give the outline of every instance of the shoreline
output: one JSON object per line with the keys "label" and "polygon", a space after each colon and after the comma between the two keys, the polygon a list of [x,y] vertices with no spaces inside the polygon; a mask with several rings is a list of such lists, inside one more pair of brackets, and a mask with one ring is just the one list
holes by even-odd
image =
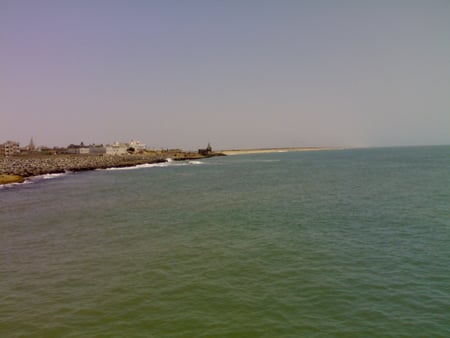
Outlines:
{"label": "shoreline", "polygon": [[144,164],[151,164],[164,163],[171,159],[174,161],[178,161],[202,159],[217,156],[222,156],[225,154],[217,153],[213,153],[206,155],[202,155],[192,152],[169,152],[150,152],[142,154],[112,155],[43,155],[40,154],[22,156],[20,155],[0,158],[0,185],[16,183],[22,183],[28,178],[49,174],[57,174],[69,172],[77,172],[101,169],[131,167]]}
{"label": "shoreline", "polygon": [[341,150],[346,149],[350,149],[345,147],[293,147],[291,148],[272,148],[250,149],[238,149],[224,150],[220,152],[226,155],[235,155],[256,154],[270,153],[289,152],[299,152],[320,151]]}

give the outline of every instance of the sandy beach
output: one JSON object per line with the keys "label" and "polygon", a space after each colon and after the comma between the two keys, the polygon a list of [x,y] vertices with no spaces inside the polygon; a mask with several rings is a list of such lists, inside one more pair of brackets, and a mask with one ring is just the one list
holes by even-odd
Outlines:
{"label": "sandy beach", "polygon": [[251,149],[242,149],[224,150],[220,152],[226,155],[236,155],[253,154],[266,153],[289,152],[297,152],[316,151],[337,150],[346,149],[341,147],[297,147],[293,148],[273,148]]}

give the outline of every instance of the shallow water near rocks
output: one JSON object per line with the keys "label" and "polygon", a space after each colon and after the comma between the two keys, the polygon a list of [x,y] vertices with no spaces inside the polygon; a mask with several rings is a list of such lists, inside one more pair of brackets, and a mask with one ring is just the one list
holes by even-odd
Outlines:
{"label": "shallow water near rocks", "polygon": [[381,337],[446,337],[450,335],[448,316],[450,310],[450,146],[439,147],[393,148],[229,156],[176,165],[143,167],[132,170],[104,170],[72,174],[0,189],[0,337]]}

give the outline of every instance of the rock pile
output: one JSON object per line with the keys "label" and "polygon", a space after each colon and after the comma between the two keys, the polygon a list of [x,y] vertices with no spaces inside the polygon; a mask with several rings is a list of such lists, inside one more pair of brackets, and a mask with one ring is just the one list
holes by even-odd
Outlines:
{"label": "rock pile", "polygon": [[166,162],[166,159],[159,156],[151,155],[60,155],[49,155],[47,156],[16,156],[0,158],[0,174],[17,175],[24,177],[36,176],[45,174],[58,173],[69,171],[79,171],[106,168],[131,166],[148,163]]}

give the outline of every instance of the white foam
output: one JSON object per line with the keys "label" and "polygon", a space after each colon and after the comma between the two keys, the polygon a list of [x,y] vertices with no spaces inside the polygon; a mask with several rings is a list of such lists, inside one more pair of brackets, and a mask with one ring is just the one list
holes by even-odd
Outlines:
{"label": "white foam", "polygon": [[67,173],[57,173],[53,174],[47,174],[34,176],[26,178],[24,182],[20,183],[12,183],[1,185],[0,184],[0,189],[3,188],[10,188],[16,186],[21,186],[35,183],[36,182],[44,180],[52,179],[67,175]]}
{"label": "white foam", "polygon": [[168,158],[166,162],[144,164],[126,167],[115,167],[103,169],[97,169],[100,170],[116,171],[119,170],[133,170],[145,168],[161,168],[165,167],[193,165],[199,165],[204,163],[200,161],[176,161],[172,159]]}
{"label": "white foam", "polygon": [[67,175],[67,173],[56,173],[52,174],[46,174],[39,176],[37,176],[37,178],[48,179],[52,179],[63,176]]}
{"label": "white foam", "polygon": [[39,175],[27,178],[25,182],[23,183],[32,183],[43,180],[47,180],[54,179],[65,176],[71,173],[70,171],[67,171],[63,173],[59,173],[47,174]]}
{"label": "white foam", "polygon": [[28,177],[26,178],[24,182],[20,183],[10,183],[8,184],[0,185],[0,189],[3,188],[7,188],[17,186],[21,186],[25,185],[32,184],[39,181],[44,180],[54,179],[60,177],[68,175],[66,174],[72,173],[69,171],[64,172],[66,173],[60,173],[46,174]]}
{"label": "white foam", "polygon": [[0,189],[9,188],[11,188],[15,186],[21,186],[33,183],[31,180],[25,180],[24,182],[20,183],[12,183],[4,184],[0,185]]}
{"label": "white foam", "polygon": [[144,164],[126,167],[115,167],[103,169],[99,169],[102,170],[106,170],[110,171],[117,170],[134,170],[144,168],[164,167],[166,167],[169,165],[168,162],[162,162],[164,163],[160,163]]}

